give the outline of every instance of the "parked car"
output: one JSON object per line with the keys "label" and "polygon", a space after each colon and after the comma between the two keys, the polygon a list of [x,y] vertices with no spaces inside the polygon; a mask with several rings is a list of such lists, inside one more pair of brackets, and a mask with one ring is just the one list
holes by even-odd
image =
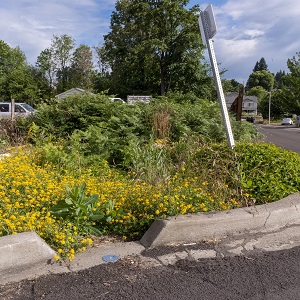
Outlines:
{"label": "parked car", "polygon": [[[17,116],[24,117],[28,117],[33,114],[34,114],[35,110],[31,106],[26,103],[15,103],[14,110],[14,115]],[[11,118],[13,112],[12,111],[12,107],[10,102],[0,102],[0,118]]]}
{"label": "parked car", "polygon": [[293,120],[290,118],[283,118],[282,121],[282,123],[280,124],[285,125],[293,125]]}

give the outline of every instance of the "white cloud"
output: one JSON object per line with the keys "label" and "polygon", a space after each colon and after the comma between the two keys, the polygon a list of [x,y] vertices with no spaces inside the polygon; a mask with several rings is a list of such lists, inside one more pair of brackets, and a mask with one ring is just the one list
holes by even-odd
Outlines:
{"label": "white cloud", "polygon": [[80,0],[74,1],[66,0],[56,1],[46,0],[42,1],[38,0],[1,0],[0,15],[0,39],[7,43],[13,47],[19,46],[25,53],[29,62],[34,64],[41,51],[50,46],[53,35],[58,35],[67,34],[76,40],[77,44],[85,43],[91,46],[98,45],[103,38],[103,35],[107,33],[109,29],[110,14],[114,7],[115,1],[109,0]]}
{"label": "white cloud", "polygon": [[[300,46],[298,40],[300,33],[300,26],[298,26],[298,20],[300,16],[300,0],[245,0],[241,1],[235,0],[212,0],[208,2],[213,5],[218,30],[214,40],[214,46],[217,58],[223,68],[227,69],[226,78],[246,81],[253,69],[255,64],[261,57],[265,58],[271,72],[276,72],[281,69],[286,71],[286,61],[300,51]],[[30,63],[35,63],[37,57],[41,51],[50,46],[53,35],[67,34],[76,40],[78,45],[82,43],[92,46],[97,45],[103,41],[103,36],[109,32],[110,16],[115,7],[116,0],[62,0],[58,1],[48,0],[1,0],[0,7],[0,39],[14,47],[19,45],[22,51],[24,51]],[[190,0],[190,6],[199,4],[202,10],[208,5],[197,0]]]}
{"label": "white cloud", "polygon": [[[300,48],[299,42],[297,41],[300,34],[300,28],[297,24],[300,16],[300,2],[297,0],[274,0],[270,1],[254,0],[245,0],[241,1],[231,0],[213,0],[210,2],[213,6],[218,31],[214,39],[217,58],[223,68],[228,70],[224,77],[246,81],[253,69],[256,62],[263,56],[266,60],[270,71],[275,73],[280,70],[287,70],[286,63],[287,59],[292,57]],[[200,6],[203,10],[207,5],[200,3]],[[192,3],[197,1],[191,0]]]}

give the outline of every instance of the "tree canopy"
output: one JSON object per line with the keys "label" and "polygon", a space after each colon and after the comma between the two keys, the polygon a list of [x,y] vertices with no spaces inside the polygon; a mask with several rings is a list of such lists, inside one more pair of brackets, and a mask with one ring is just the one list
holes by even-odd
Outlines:
{"label": "tree canopy", "polygon": [[26,57],[19,47],[13,48],[8,45],[4,41],[0,40],[0,99],[3,101],[10,101],[11,98],[21,101],[25,98],[25,99],[32,98],[35,94],[37,90],[37,85],[34,79],[31,68],[26,61]]}
{"label": "tree canopy", "polygon": [[59,36],[53,36],[51,46],[42,51],[41,52],[37,59],[36,66],[36,70],[41,76],[44,79],[41,87],[48,95],[50,97],[71,88],[76,87],[82,88],[88,90],[92,89],[93,72],[92,51],[90,47],[83,44],[76,48],[75,47],[75,40],[67,35],[66,34]]}
{"label": "tree canopy", "polygon": [[102,48],[102,61],[108,64],[111,71],[112,88],[114,93],[124,95],[131,93],[147,93],[163,95],[171,90],[178,90],[185,92],[196,89],[203,84],[208,84],[206,71],[201,64],[203,46],[201,42],[198,21],[199,7],[195,6],[189,9],[185,8],[189,0],[176,0],[172,1],[166,0],[118,0],[111,18],[110,32],[104,36],[104,44]]}
{"label": "tree canopy", "polygon": [[261,61],[257,61],[253,70],[253,72],[261,71],[266,70],[264,71],[268,71],[268,66],[264,58],[263,57],[259,60]]}
{"label": "tree canopy", "polygon": [[272,90],[274,86],[274,75],[268,71],[264,70],[260,71],[256,71],[250,74],[249,78],[246,85],[246,90],[248,91],[255,87],[259,86],[268,91]]}
{"label": "tree canopy", "polygon": [[300,114],[300,52],[297,52],[295,57],[294,55],[291,59],[288,59],[287,63],[290,73],[286,74],[283,79],[283,99],[284,97],[286,107],[288,107],[289,112],[292,113]]}

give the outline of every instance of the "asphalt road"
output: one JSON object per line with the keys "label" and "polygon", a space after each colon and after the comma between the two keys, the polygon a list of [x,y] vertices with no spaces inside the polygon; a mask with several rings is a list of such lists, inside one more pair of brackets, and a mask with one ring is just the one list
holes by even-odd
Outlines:
{"label": "asphalt road", "polygon": [[265,137],[265,141],[268,142],[273,143],[287,150],[290,150],[296,152],[300,154],[300,128],[296,127],[293,124],[292,126],[286,125],[287,126],[279,125],[258,125],[258,129]]}
{"label": "asphalt road", "polygon": [[36,300],[41,299],[54,300],[103,299],[107,300],[128,299],[132,300],[137,299],[141,300],[146,299],[153,300],[158,299],[171,300],[182,299],[187,300],[191,299],[204,300],[245,300],[269,300],[284,299],[295,300],[300,298],[300,248],[296,247],[291,249],[274,252],[252,254],[247,256],[239,256],[194,260],[180,260],[174,265],[152,267],[148,268],[139,261],[139,257],[128,258],[74,273],[45,276],[35,280],[28,280],[0,287],[0,296],[2,300]]}

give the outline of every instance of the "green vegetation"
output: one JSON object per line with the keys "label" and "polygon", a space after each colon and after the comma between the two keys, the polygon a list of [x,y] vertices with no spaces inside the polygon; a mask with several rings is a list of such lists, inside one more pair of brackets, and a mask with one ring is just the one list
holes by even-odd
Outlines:
{"label": "green vegetation", "polygon": [[[57,253],[55,259],[64,258],[72,259],[77,251],[84,251],[96,235],[117,234],[126,239],[139,239],[155,219],[182,214],[221,210],[272,202],[300,190],[299,155],[259,141],[260,136],[252,123],[231,120],[236,145],[233,150],[228,148],[215,87],[207,65],[203,60],[203,51],[197,22],[199,6],[186,9],[189,0],[164,1],[121,1],[116,1],[116,9],[111,18],[111,32],[105,36],[104,45],[95,48],[99,69],[93,67],[93,53],[87,45],[75,46],[75,41],[67,35],[53,36],[51,46],[41,52],[34,67],[27,64],[25,56],[19,48],[13,48],[0,40],[0,99],[9,102],[11,98],[31,104],[37,109],[35,116],[10,120],[0,120],[0,152],[10,152],[12,156],[3,158],[0,165],[0,236],[31,230],[35,230]],[[288,59],[289,74],[280,71],[275,76],[269,72],[264,58],[257,62],[247,83],[248,93],[259,97],[259,109],[265,116],[268,106],[269,96],[272,91],[271,118],[280,117],[281,113],[299,112],[299,53],[297,58]],[[131,94],[153,95],[151,103],[131,105],[110,102],[109,94],[124,97]],[[88,92],[58,100],[54,95],[74,87],[84,89]],[[240,91],[240,84],[234,80],[223,80],[224,92]],[[282,89],[272,92],[273,87]]]}
{"label": "green vegetation", "polygon": [[11,128],[0,136],[3,151],[11,145],[24,145],[11,148],[12,157],[3,159],[0,166],[1,183],[0,222],[0,236],[33,229],[57,251],[58,257],[72,259],[77,251],[85,250],[94,235],[116,234],[128,239],[139,239],[155,219],[182,214],[221,210],[276,201],[300,189],[299,155],[274,146],[258,142],[260,137],[252,123],[232,121],[232,126],[237,144],[233,151],[228,147],[221,120],[220,107],[215,103],[189,95],[174,93],[169,96],[155,99],[149,104],[130,105],[110,102],[104,95],[85,95],[68,97],[64,100],[41,105],[36,115],[31,119],[17,119],[13,125],[9,126],[10,121],[3,122],[3,128]]}

